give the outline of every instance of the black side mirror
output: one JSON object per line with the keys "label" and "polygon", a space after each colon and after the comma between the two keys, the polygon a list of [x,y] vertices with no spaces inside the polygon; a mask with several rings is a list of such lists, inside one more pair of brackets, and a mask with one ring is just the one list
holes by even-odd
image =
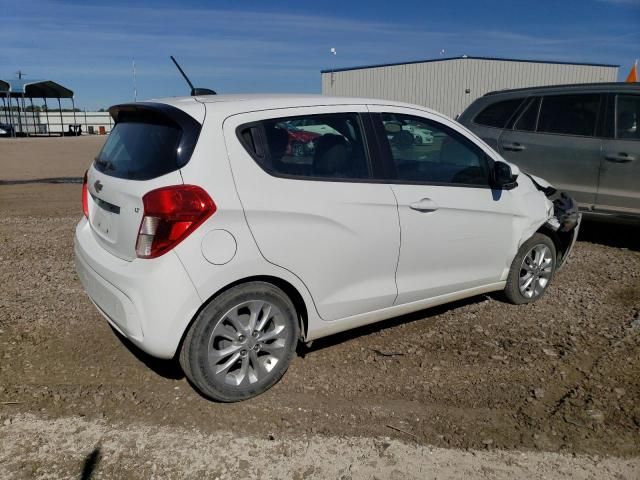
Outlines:
{"label": "black side mirror", "polygon": [[515,188],[517,184],[516,180],[518,175],[513,173],[511,167],[506,163],[498,161],[494,163],[493,174],[493,183],[496,188],[500,188],[505,190],[509,190]]}

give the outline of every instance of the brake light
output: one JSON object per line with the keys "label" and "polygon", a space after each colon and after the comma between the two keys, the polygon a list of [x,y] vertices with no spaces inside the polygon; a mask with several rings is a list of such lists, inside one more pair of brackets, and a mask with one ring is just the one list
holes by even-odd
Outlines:
{"label": "brake light", "polygon": [[143,198],[144,212],[139,231],[136,246],[136,253],[139,258],[154,258],[159,257],[179,244],[216,211],[216,205],[210,197],[202,188],[191,185],[178,185],[158,189],[145,194]]}
{"label": "brake light", "polygon": [[82,207],[84,216],[87,218],[89,217],[88,202],[88,198],[87,177],[87,172],[89,171],[85,171],[82,187]]}

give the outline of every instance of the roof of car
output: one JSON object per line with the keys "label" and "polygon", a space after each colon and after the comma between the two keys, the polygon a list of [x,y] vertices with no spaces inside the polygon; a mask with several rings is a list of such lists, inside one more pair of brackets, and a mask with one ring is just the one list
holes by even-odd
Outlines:
{"label": "roof of car", "polygon": [[529,93],[548,92],[584,91],[603,91],[636,90],[640,89],[640,83],[616,82],[601,82],[599,83],[585,83],[573,84],[555,85],[528,87],[515,89],[509,89],[493,91],[486,93],[484,96],[498,95],[514,93],[531,92]]}
{"label": "roof of car", "polygon": [[317,94],[234,94],[212,95],[192,97],[173,97],[149,100],[151,102],[160,102],[182,108],[187,104],[196,101],[210,105],[215,105],[225,112],[243,112],[284,108],[331,105],[361,105],[370,104],[402,106],[437,113],[427,108],[422,106],[388,100],[351,97],[328,96]]}

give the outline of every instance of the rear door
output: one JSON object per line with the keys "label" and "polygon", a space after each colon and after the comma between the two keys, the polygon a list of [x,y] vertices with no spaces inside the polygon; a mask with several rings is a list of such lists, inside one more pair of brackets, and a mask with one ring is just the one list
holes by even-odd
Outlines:
{"label": "rear door", "polygon": [[359,105],[282,109],[234,115],[224,122],[224,132],[231,166],[249,227],[263,256],[270,262],[287,269],[299,277],[309,289],[319,314],[325,320],[334,320],[392,306],[397,294],[395,273],[400,245],[397,205],[391,187],[371,181],[372,161],[376,152],[369,149],[366,139],[367,122],[366,107]]}
{"label": "rear door", "polygon": [[604,140],[602,151],[602,165],[600,181],[596,202],[596,210],[621,214],[627,214],[640,215],[640,94],[625,93],[616,95],[612,114],[608,116],[607,120],[613,123],[613,138]]}
{"label": "rear door", "polygon": [[[201,123],[181,110],[164,104],[119,105],[109,110],[116,122],[103,147],[87,173],[89,220],[94,237],[104,249],[125,260],[133,260],[136,256],[136,242],[143,213],[143,196],[150,191],[164,186],[183,184],[179,169],[189,160],[200,131]],[[204,117],[204,105],[193,103],[194,116],[201,112]]]}
{"label": "rear door", "polygon": [[532,97],[528,104],[514,124],[513,130],[505,130],[499,140],[499,153],[508,160],[516,164],[525,172],[544,178],[560,190],[568,192],[582,208],[589,208],[595,204],[599,176],[601,140],[595,136],[601,101],[601,94],[588,94],[552,95],[541,97]]}

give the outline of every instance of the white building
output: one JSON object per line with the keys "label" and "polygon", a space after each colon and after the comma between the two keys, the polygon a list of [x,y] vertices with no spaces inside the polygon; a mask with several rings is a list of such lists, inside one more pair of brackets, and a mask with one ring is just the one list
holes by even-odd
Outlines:
{"label": "white building", "polygon": [[365,66],[322,71],[322,93],[328,95],[366,97],[401,101],[426,106],[454,118],[477,98],[491,91],[516,88],[560,84],[613,82],[617,80],[619,65],[592,64],[476,57],[446,58],[400,63]]}

